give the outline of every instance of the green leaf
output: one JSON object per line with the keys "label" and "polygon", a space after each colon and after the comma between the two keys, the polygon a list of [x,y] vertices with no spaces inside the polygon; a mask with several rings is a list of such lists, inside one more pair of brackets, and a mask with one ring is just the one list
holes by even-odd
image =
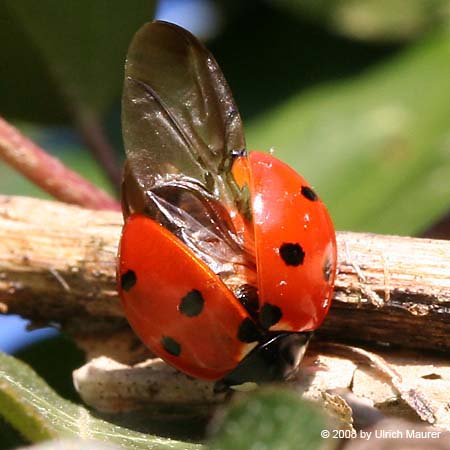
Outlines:
{"label": "green leaf", "polygon": [[85,408],[68,401],[58,396],[29,366],[10,356],[0,353],[0,414],[27,439],[34,442],[55,438],[75,437],[106,442],[116,444],[128,449],[151,449],[158,450],[173,449],[200,450],[202,445],[181,442],[141,433],[106,422],[95,417]]}
{"label": "green leaf", "polygon": [[326,421],[322,413],[314,406],[301,400],[297,392],[281,388],[265,388],[240,398],[230,407],[220,419],[210,443],[210,449],[215,450],[255,450],[264,449],[291,450],[306,449],[310,450],[334,448],[332,440],[328,441],[322,438],[320,432],[326,429]]}
{"label": "green leaf", "polygon": [[[5,0],[2,10],[10,17],[6,20],[9,36],[0,30],[8,54],[13,55],[15,66],[9,64],[10,79],[14,79],[15,72],[21,80],[28,73],[28,85],[20,83],[21,91],[14,89],[14,83],[10,83],[10,88],[14,90],[16,100],[21,102],[25,115],[32,102],[26,106],[21,100],[36,96],[34,92],[44,90],[48,92],[57,91],[45,99],[45,107],[52,109],[56,100],[61,105],[60,93],[74,107],[84,107],[101,113],[111,106],[111,102],[120,96],[123,78],[123,69],[128,45],[135,31],[145,22],[152,20],[155,2],[151,0],[132,0],[127,2],[102,0],[93,1],[81,0],[74,2],[62,2],[58,0],[42,0],[38,2],[31,2],[24,0]],[[30,77],[29,70],[24,70],[24,60],[28,68],[34,71],[34,65],[29,67],[27,55],[38,65],[38,73],[37,84],[33,84],[34,78]],[[43,86],[38,83],[48,83],[53,81],[53,87]],[[20,47],[15,43],[14,36],[19,36]]]}
{"label": "green leaf", "polygon": [[0,450],[4,450],[15,449],[21,445],[25,445],[27,443],[23,439],[9,424],[5,422],[0,415]]}
{"label": "green leaf", "polygon": [[298,94],[274,110],[251,123],[247,130],[249,148],[265,149],[275,145],[275,155],[289,163],[314,184],[329,208],[337,228],[385,233],[414,234],[424,229],[448,210],[450,203],[450,101],[450,65],[444,62],[450,60],[450,34],[446,32],[436,35],[425,42],[354,79],[341,81]]}
{"label": "green leaf", "polygon": [[450,4],[449,0],[409,0],[406,5],[404,0],[281,0],[276,3],[302,15],[308,16],[345,35],[364,40],[393,41],[411,39],[442,24],[448,23]]}

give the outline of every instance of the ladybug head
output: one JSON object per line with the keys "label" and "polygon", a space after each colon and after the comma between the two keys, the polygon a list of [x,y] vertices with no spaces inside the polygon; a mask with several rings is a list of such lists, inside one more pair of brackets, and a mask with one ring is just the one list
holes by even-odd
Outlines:
{"label": "ladybug head", "polygon": [[236,368],[215,384],[215,392],[222,392],[230,388],[238,390],[243,386],[249,383],[255,384],[285,380],[289,378],[296,370],[306,350],[312,332],[279,332],[281,333],[271,334],[246,356]]}

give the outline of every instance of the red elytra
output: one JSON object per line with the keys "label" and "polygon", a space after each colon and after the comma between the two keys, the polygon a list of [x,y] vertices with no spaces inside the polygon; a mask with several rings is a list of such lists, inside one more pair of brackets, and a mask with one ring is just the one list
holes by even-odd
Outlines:
{"label": "red elytra", "polygon": [[122,114],[127,161],[122,190],[122,199],[125,223],[120,244],[117,270],[119,291],[127,318],[136,333],[153,352],[181,371],[199,378],[224,381],[228,386],[247,381],[272,380],[289,375],[299,362],[294,347],[306,344],[310,332],[321,324],[330,306],[336,266],[336,244],[334,230],[326,208],[305,180],[292,169],[269,154],[254,151],[247,156],[241,121],[230,91],[214,58],[190,33],[173,24],[155,22],[145,25],[136,35],[128,51]]}
{"label": "red elytra", "polygon": [[[241,327],[249,326],[252,320],[249,314],[223,282],[183,243],[155,221],[141,214],[134,214],[127,219],[122,235],[119,252],[119,291],[128,320],[143,342],[159,356],[186,373],[199,378],[217,380],[236,367],[239,363],[257,343],[256,339],[250,343],[243,342],[238,338]],[[285,164],[270,155],[259,152],[251,152],[248,161],[236,160],[234,169],[236,176],[247,161],[249,166],[257,264],[258,288],[260,304],[258,317],[260,327],[274,331],[312,331],[320,325],[330,306],[336,260],[336,247],[334,229],[325,207],[303,178]],[[183,311],[183,300],[190,300],[191,313]],[[259,337],[256,326],[247,340]]]}
{"label": "red elytra", "polygon": [[235,367],[238,363],[255,345],[242,342],[237,339],[238,332],[248,314],[244,308],[218,277],[181,242],[163,227],[144,215],[134,214],[129,217],[124,226],[120,243],[118,263],[119,291],[126,316],[131,325],[142,341],[156,354],[184,372],[196,377],[215,380],[220,378]]}
{"label": "red elytra", "polygon": [[269,330],[302,331],[311,331],[319,327],[329,310],[334,282],[336,263],[336,244],[334,228],[328,213],[324,205],[306,181],[289,166],[270,155],[259,152],[252,152],[249,156],[251,183],[251,190],[257,264],[257,274],[260,305],[260,320]]}

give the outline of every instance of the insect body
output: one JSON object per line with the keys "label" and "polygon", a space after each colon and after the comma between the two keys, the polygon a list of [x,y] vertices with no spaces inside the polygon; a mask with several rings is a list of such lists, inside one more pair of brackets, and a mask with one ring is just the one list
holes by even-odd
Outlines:
{"label": "insect body", "polygon": [[214,58],[191,34],[175,25],[162,22],[146,24],[136,35],[128,52],[123,103],[123,128],[127,159],[123,178],[122,201],[125,221],[119,250],[118,267],[119,291],[127,318],[135,331],[153,352],[181,371],[199,378],[219,381],[217,386],[234,386],[249,381],[266,381],[288,377],[296,368],[311,334],[322,322],[330,307],[336,263],[336,247],[334,230],[326,208],[306,181],[287,165],[268,154],[257,152],[246,153],[241,121],[228,86]]}

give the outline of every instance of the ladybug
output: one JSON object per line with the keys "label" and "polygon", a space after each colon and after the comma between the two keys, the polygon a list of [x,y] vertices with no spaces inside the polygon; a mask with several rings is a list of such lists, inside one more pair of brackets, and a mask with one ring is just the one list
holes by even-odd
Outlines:
{"label": "ladybug", "polygon": [[295,171],[272,155],[260,152],[247,152],[241,120],[230,90],[216,61],[204,46],[189,32],[173,24],[158,21],[144,25],[133,38],[127,57],[122,108],[123,134],[127,157],[122,182],[122,207],[125,221],[119,246],[117,274],[119,292],[127,320],[145,345],[172,366],[193,377],[216,381],[217,390],[249,383],[286,379],[296,370],[312,332],[319,327],[330,307],[336,268],[336,245],[334,228],[326,208],[310,185]]}

